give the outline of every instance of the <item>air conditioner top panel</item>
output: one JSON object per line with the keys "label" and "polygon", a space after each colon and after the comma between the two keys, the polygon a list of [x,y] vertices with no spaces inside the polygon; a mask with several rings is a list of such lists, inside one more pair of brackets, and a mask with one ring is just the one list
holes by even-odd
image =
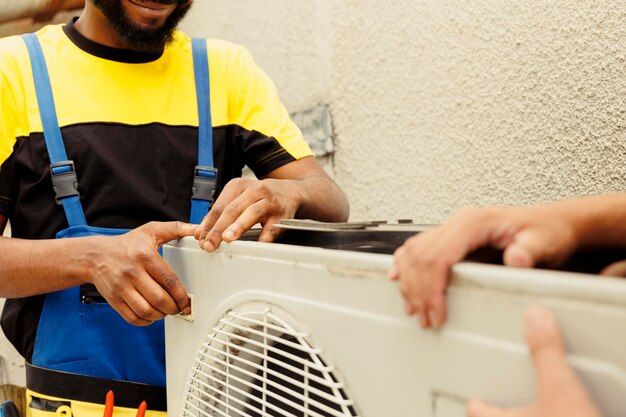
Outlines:
{"label": "air conditioner top panel", "polygon": [[[612,278],[576,272],[503,267],[475,262],[462,262],[452,267],[453,284],[463,286],[474,286],[505,291],[511,291],[523,294],[552,295],[592,300],[600,298],[605,302],[612,300],[618,303],[626,303],[626,282]],[[270,259],[274,262],[282,261],[297,264],[306,264],[337,271],[344,269],[352,275],[387,280],[386,275],[392,264],[394,258],[388,255],[336,250],[316,247],[304,247],[286,244],[266,244],[248,241],[238,241],[230,244],[222,243],[217,253],[230,257],[252,257],[262,259]],[[171,253],[181,253],[180,249],[204,253],[198,247],[198,242],[192,238],[185,238],[178,241],[169,243],[166,247],[179,249]]]}

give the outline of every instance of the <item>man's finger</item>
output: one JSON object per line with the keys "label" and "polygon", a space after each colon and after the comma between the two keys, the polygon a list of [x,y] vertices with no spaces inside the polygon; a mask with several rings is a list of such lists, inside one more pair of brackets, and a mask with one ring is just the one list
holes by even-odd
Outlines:
{"label": "man's finger", "polygon": [[159,247],[168,242],[188,236],[193,236],[196,230],[197,226],[182,222],[151,222],[139,228],[150,235],[154,240],[158,248]]}
{"label": "man's finger", "polygon": [[212,207],[207,215],[203,219],[201,223],[197,228],[194,234],[194,238],[201,243],[206,239],[206,236],[222,213],[223,209],[226,206],[220,202],[216,202]]}
{"label": "man's finger", "polygon": [[397,281],[399,278],[399,271],[395,262],[395,260],[387,274],[388,279],[392,281]]}
{"label": "man's finger", "polygon": [[406,314],[410,316],[414,315],[415,311],[409,299],[410,288],[407,280],[401,278],[400,281],[399,285],[401,294],[404,302],[405,310]]}
{"label": "man's finger", "polygon": [[178,311],[172,311],[172,308],[167,306],[167,301],[162,302],[159,306],[155,306],[161,311],[176,314],[181,311],[184,314],[189,314],[191,307],[189,297],[185,288],[175,273],[163,258],[159,256],[154,256],[147,261],[144,266],[147,272],[169,295],[174,301],[178,308]]}
{"label": "man's finger", "polygon": [[222,191],[210,210],[196,230],[194,237],[202,244],[209,232],[213,227],[231,201],[237,198],[245,189],[245,182],[241,181],[231,180]]}
{"label": "man's finger", "polygon": [[[537,375],[538,383],[538,406],[549,410],[540,415],[582,415],[590,417],[600,417],[601,413],[579,380],[574,371],[569,365],[567,361],[563,340],[555,318],[552,313],[543,308],[534,307],[528,310],[524,318],[524,330],[528,345],[530,349]],[[561,410],[561,412],[554,412],[554,410]]]}
{"label": "man's finger", "polygon": [[135,284],[135,288],[144,299],[153,307],[165,315],[175,315],[181,312],[181,308],[179,308],[176,302],[167,291],[163,288],[161,284],[146,274],[145,279],[138,280]]}
{"label": "man's finger", "polygon": [[422,328],[427,328],[431,326],[428,307],[430,281],[433,277],[433,267],[435,262],[438,262],[437,253],[429,243],[431,235],[427,234],[422,234],[410,238],[405,244],[406,250],[397,259],[400,272],[400,279],[407,282],[408,294],[408,299],[412,307],[412,311],[419,316],[419,323]]}
{"label": "man's finger", "polygon": [[503,256],[503,261],[505,265],[514,267],[523,268],[532,268],[536,262],[532,253],[523,245],[519,243],[513,243],[505,249]]}
{"label": "man's finger", "polygon": [[[226,231],[229,227],[233,227],[232,231],[233,237],[228,239],[231,241],[239,237],[234,233],[244,233],[239,230],[247,225],[247,220],[251,217],[255,217],[256,213],[261,212],[262,208],[258,203],[262,196],[257,195],[249,189],[248,189],[231,201],[220,217],[215,223],[207,235],[204,248],[209,251],[217,249],[223,238]],[[243,223],[240,228],[232,225],[246,213],[243,219]],[[254,222],[248,228],[252,226],[258,222]]]}
{"label": "man's finger", "polygon": [[143,320],[147,321],[152,322],[162,319],[167,315],[154,307],[137,291],[130,291],[125,294],[124,299],[127,304],[138,317]]}
{"label": "man's finger", "polygon": [[267,220],[263,226],[262,231],[259,237],[258,241],[270,243],[275,241],[278,236],[283,232],[283,230],[273,226],[281,221],[281,217],[274,217]]}
{"label": "man's finger", "polygon": [[622,261],[619,261],[611,264],[605,268],[601,271],[600,275],[615,277],[626,277],[626,260]]}
{"label": "man's finger", "polygon": [[468,402],[467,409],[467,413],[468,417],[530,417],[530,415],[523,410],[515,409],[505,409],[491,405],[478,401],[473,400]]}
{"label": "man's finger", "polygon": [[268,210],[267,203],[262,201],[257,201],[245,208],[238,218],[228,225],[223,233],[223,240],[227,242],[231,242],[238,239],[246,232],[252,228],[255,224],[263,222],[266,218],[268,214]]}
{"label": "man's finger", "polygon": [[419,317],[420,326],[425,329],[431,327],[430,320],[428,316],[428,294],[426,288],[429,278],[430,271],[426,268],[420,268],[412,274],[414,277],[412,281],[413,283],[412,294],[410,299],[414,309]]}
{"label": "man's finger", "polygon": [[423,329],[429,327],[429,323],[427,315],[426,300],[427,295],[424,289],[425,282],[424,269],[420,262],[415,262],[413,247],[408,249],[402,256],[397,259],[400,272],[401,287],[403,294],[411,308],[411,315],[415,314],[418,315],[420,325]]}
{"label": "man's finger", "polygon": [[120,316],[126,320],[130,324],[137,326],[144,326],[151,325],[152,321],[141,318],[135,313],[125,301],[121,299],[112,299],[108,300],[110,306],[120,314]]}
{"label": "man's finger", "polygon": [[256,182],[258,180],[238,178],[230,181],[223,189],[207,215],[204,219],[194,235],[196,239],[200,242],[200,246],[204,248],[208,234],[212,231],[212,230],[217,221],[220,219],[224,212],[231,204],[231,203],[249,188],[251,184]]}
{"label": "man's finger", "polygon": [[541,263],[546,263],[551,264],[558,260],[553,252],[553,246],[546,243],[546,236],[532,229],[527,229],[516,234],[514,240],[504,251],[503,260],[505,265],[524,268],[531,268],[536,266]]}
{"label": "man's finger", "polygon": [[574,377],[572,372],[567,363],[565,350],[562,338],[555,319],[552,313],[544,308],[535,307],[530,309],[525,313],[524,320],[524,332],[531,354],[537,374],[539,388],[540,392],[547,393],[554,389],[561,387],[564,380],[568,380]]}
{"label": "man's finger", "polygon": [[456,258],[448,259],[451,255],[446,249],[455,247],[445,239],[446,235],[443,235],[444,239],[440,240],[436,246],[432,250],[435,254],[434,260],[427,265],[424,275],[427,279],[427,282],[425,290],[426,294],[426,303],[427,313],[430,325],[434,328],[440,328],[444,323],[447,316],[445,299],[450,278],[452,264],[460,259]]}
{"label": "man's finger", "polygon": [[429,309],[428,314],[429,320],[433,328],[437,329],[441,328],[447,319],[446,293],[445,290],[443,292],[431,294],[429,301]]}
{"label": "man's finger", "polygon": [[481,222],[473,221],[478,215],[476,211],[470,211],[463,215],[458,215],[442,225],[438,230],[423,233],[416,237],[415,242],[420,244],[413,251],[413,255],[420,258],[420,267],[419,274],[424,282],[423,289],[426,295],[427,324],[435,328],[440,328],[444,323],[447,317],[446,294],[450,279],[451,269],[454,264],[462,260],[473,250],[488,243],[491,235],[484,230],[493,226],[485,221]]}

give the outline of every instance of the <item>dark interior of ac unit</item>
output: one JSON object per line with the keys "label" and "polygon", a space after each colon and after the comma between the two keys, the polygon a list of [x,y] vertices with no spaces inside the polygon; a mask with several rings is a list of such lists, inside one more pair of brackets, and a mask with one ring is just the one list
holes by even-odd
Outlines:
{"label": "dark interior of ac unit", "polygon": [[[323,223],[304,220],[285,220],[277,226],[283,230],[276,240],[277,243],[339,250],[385,254],[391,254],[409,238],[417,233],[421,233],[434,227],[430,225],[416,224],[409,220],[342,223]],[[563,271],[590,273],[598,273],[605,267],[614,262],[626,259],[626,250],[604,250],[580,251],[572,256],[562,265],[557,268],[545,266],[545,269],[557,269]],[[502,250],[486,247],[473,252],[466,257],[467,261],[498,265],[502,265]],[[244,236],[243,240],[257,240],[261,230],[254,229]]]}

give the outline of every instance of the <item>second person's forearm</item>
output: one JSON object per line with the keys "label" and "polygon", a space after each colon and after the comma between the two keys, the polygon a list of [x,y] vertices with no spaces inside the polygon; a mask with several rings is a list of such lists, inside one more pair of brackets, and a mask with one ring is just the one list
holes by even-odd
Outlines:
{"label": "second person's forearm", "polygon": [[560,201],[549,205],[558,210],[566,216],[572,224],[579,249],[614,248],[626,248],[626,193],[585,197],[577,199]]}

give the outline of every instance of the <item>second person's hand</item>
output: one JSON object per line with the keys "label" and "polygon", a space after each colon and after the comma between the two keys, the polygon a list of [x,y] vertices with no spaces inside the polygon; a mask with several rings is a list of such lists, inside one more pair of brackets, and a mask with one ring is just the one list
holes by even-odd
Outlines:
{"label": "second person's hand", "polygon": [[473,208],[462,209],[445,223],[436,229],[411,237],[396,251],[393,265],[389,273],[390,279],[399,281],[407,315],[418,315],[422,327],[440,327],[446,319],[446,290],[449,283],[451,269],[454,264],[462,260],[471,252],[483,246],[490,246],[504,250],[503,261],[505,265],[530,268],[539,265],[555,265],[564,261],[576,248],[577,240],[570,203],[558,203],[548,205],[529,207],[507,207]]}
{"label": "second person's hand", "polygon": [[[567,361],[563,338],[559,329],[554,315],[549,311],[543,308],[534,307],[528,310],[524,317],[524,330],[525,336],[535,368],[537,377],[537,396],[534,402],[522,408],[505,409],[478,401],[469,401],[467,409],[469,417],[601,417],[601,412]],[[511,384],[511,389],[515,389],[515,385]]]}

